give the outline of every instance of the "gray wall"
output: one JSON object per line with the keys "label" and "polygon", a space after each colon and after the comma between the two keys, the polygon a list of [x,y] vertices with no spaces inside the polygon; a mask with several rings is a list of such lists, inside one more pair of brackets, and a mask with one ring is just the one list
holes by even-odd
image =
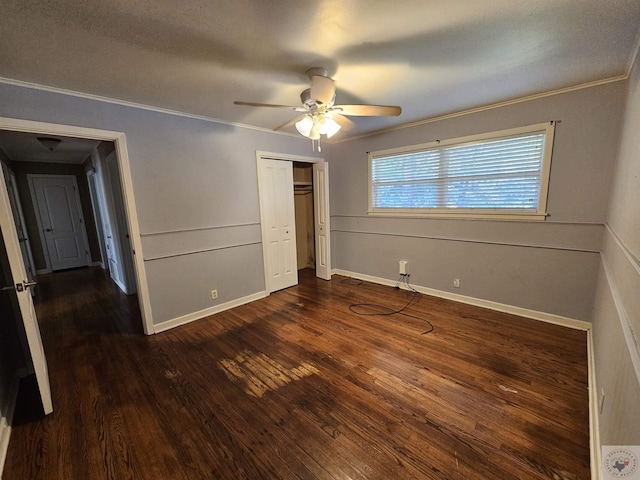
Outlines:
{"label": "gray wall", "polygon": [[600,419],[601,442],[608,445],[627,444],[640,444],[640,416],[637,411],[640,400],[640,191],[640,58],[636,58],[629,84],[618,157],[604,237],[593,321],[594,345],[598,391],[605,393],[604,407]]}
{"label": "gray wall", "polygon": [[[136,108],[0,83],[0,116],[124,132],[130,160],[134,194],[139,221],[153,317],[155,324],[265,290],[259,221],[259,209],[255,150],[312,156],[308,139],[282,135]],[[215,287],[219,292],[218,301],[211,300],[210,292]]]}
{"label": "gray wall", "polygon": [[[398,277],[398,261],[407,259],[411,282],[416,285],[582,320],[590,321],[599,265],[599,254],[607,211],[625,93],[623,81],[509,105],[332,145],[331,197],[334,267],[393,280]],[[556,128],[548,204],[549,217],[546,222],[524,221],[463,220],[383,218],[367,216],[367,152],[547,122],[551,120],[560,121]],[[453,278],[460,278],[460,288],[453,288]]]}

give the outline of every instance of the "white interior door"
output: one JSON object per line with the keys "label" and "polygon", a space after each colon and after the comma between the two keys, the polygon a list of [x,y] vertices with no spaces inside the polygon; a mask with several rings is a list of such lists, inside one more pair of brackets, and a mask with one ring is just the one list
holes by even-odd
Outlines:
{"label": "white interior door", "polygon": [[19,314],[21,315],[24,328],[42,403],[45,414],[50,414],[53,410],[47,365],[32,298],[29,291],[26,271],[21,252],[5,183],[0,180],[0,227],[4,243],[0,248],[6,248],[11,274],[16,292],[19,308]]}
{"label": "white interior door", "polygon": [[121,290],[125,291],[126,287],[124,283],[122,271],[120,265],[119,257],[112,230],[111,229],[111,222],[107,222],[104,224],[105,242],[109,273],[112,280],[119,286]]}
{"label": "white interior door", "polygon": [[51,268],[55,271],[64,269],[87,266],[89,262],[85,231],[75,177],[71,176],[53,175],[49,176],[39,175],[29,175],[34,192],[36,207],[39,214],[40,224],[44,237]]}
{"label": "white interior door", "polygon": [[104,160],[98,155],[95,159],[94,165],[96,170],[95,175],[99,203],[101,206],[100,212],[102,220],[106,253],[106,259],[108,266],[110,277],[122,291],[126,293],[126,286],[122,268],[121,255],[117,241],[117,229],[116,225],[113,201],[113,196],[106,159]]}
{"label": "white interior door", "polygon": [[124,199],[117,158],[115,151],[106,158],[107,171],[110,194],[113,210],[111,225],[111,233],[114,245],[119,253],[120,280],[124,286],[124,292],[127,294],[132,294],[136,292],[136,286],[133,261],[132,251],[129,232],[124,203]]}
{"label": "white interior door", "polygon": [[18,193],[15,175],[12,170],[5,166],[4,171],[5,183],[7,190],[19,242],[24,264],[26,269],[27,280],[32,281],[35,276],[35,268],[25,222],[23,212]]}
{"label": "white interior door", "polygon": [[329,197],[328,164],[324,162],[313,163],[314,216],[315,228],[316,270],[316,276],[326,280],[331,280],[330,226]]}
{"label": "white interior door", "polygon": [[103,208],[99,199],[96,180],[96,172],[93,170],[87,172],[87,179],[94,217],[100,250],[101,260],[101,265],[103,269],[107,268],[106,262],[108,262],[105,241],[106,236],[104,232],[103,221],[103,216],[102,212]]}
{"label": "white interior door", "polygon": [[269,293],[298,284],[295,226],[294,192],[293,181],[293,164],[289,161],[266,159],[262,158],[259,163],[259,180],[261,215],[263,238],[263,253],[265,257],[266,274],[267,282],[266,288]]}

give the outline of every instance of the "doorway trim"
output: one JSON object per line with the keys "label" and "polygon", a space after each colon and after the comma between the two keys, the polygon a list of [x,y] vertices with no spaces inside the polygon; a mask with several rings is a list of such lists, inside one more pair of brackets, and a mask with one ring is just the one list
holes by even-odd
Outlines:
{"label": "doorway trim", "polygon": [[135,276],[137,285],[139,308],[140,308],[144,333],[148,335],[155,333],[152,315],[148,285],[142,250],[142,246],[138,218],[135,204],[130,164],[126,143],[125,133],[121,132],[58,124],[10,118],[6,117],[0,117],[0,129],[39,134],[84,138],[114,142],[118,160],[118,169],[123,189],[123,195],[133,252]]}
{"label": "doorway trim", "polygon": [[[314,164],[315,163],[326,163],[325,159],[320,157],[313,157],[289,154],[261,151],[256,151],[256,161],[258,180],[258,185],[261,185],[261,166],[262,160],[276,160]],[[267,236],[266,225],[262,218],[263,206],[264,199],[259,188],[259,198],[261,217],[261,232],[263,255],[263,265],[265,284],[265,293],[270,296],[267,247]],[[330,233],[328,237],[330,243]]]}

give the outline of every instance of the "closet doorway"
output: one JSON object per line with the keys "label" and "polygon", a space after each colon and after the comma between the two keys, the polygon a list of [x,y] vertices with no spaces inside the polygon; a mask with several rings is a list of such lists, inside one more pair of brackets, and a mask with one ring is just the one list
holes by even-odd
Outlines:
{"label": "closet doorway", "polygon": [[295,223],[297,258],[297,269],[300,270],[306,268],[315,268],[315,238],[314,215],[313,164],[298,162],[293,162],[294,207],[295,211]]}
{"label": "closet doorway", "polygon": [[[328,165],[323,159],[262,152],[257,152],[257,160],[265,282],[265,288],[268,293],[297,284],[297,269],[315,267],[316,277],[331,280],[331,270]],[[289,281],[283,281],[286,276]]]}

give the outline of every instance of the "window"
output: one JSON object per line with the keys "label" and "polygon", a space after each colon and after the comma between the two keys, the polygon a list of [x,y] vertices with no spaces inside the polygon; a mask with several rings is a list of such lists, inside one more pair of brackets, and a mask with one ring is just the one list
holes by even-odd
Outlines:
{"label": "window", "polygon": [[369,153],[369,213],[388,215],[417,215],[462,216],[476,218],[522,218],[543,220],[546,216],[546,204],[554,129],[554,122],[491,133]]}

